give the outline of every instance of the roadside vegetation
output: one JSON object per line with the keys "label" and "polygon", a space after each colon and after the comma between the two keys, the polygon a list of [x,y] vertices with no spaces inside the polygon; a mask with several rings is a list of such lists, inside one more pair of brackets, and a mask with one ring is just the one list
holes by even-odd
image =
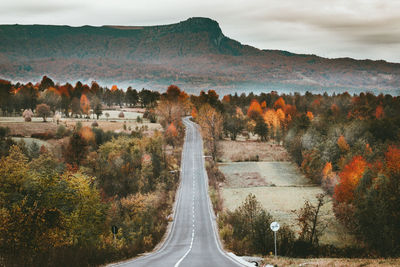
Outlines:
{"label": "roadside vegetation", "polygon": [[[132,257],[154,248],[162,239],[169,223],[179,178],[180,159],[184,133],[180,118],[190,111],[187,95],[177,87],[170,87],[164,95],[145,90],[134,95],[134,90],[123,91],[119,89],[104,90],[93,82],[91,87],[77,83],[76,87],[55,85],[45,76],[41,83],[24,85],[3,82],[0,87],[2,95],[9,97],[8,101],[1,101],[1,112],[11,119],[24,109],[33,111],[24,112],[26,117],[36,114],[44,120],[50,115],[61,114],[52,122],[33,122],[25,119],[20,122],[0,122],[0,266],[52,266],[56,263],[62,266],[95,266]],[[146,107],[144,119],[149,121],[149,126],[130,129],[130,125],[143,125],[143,117],[121,121],[118,130],[111,128],[103,121],[97,121],[97,117],[107,104],[128,107]],[[33,137],[16,139],[12,133],[24,127]],[[173,110],[167,114],[161,112],[161,107],[174,106]],[[152,120],[160,122],[160,127],[151,127]],[[35,107],[50,106],[43,113]],[[111,227],[116,226],[117,232],[114,237]],[[45,131],[35,124],[48,126]],[[35,140],[45,142],[40,147]],[[125,113],[121,112],[117,115],[122,118]],[[91,113],[96,119],[89,119]],[[26,132],[22,131],[22,137],[26,136]]]}
{"label": "roadside vegetation", "polygon": [[[226,150],[226,139],[255,142],[255,137],[260,146],[265,146],[270,143],[283,145],[299,168],[312,184],[320,185],[333,208],[332,212],[344,228],[361,242],[350,247],[343,248],[320,244],[318,235],[309,229],[319,205],[327,201],[306,202],[302,208],[297,210],[299,231],[295,233],[293,250],[285,255],[296,256],[314,255],[319,256],[399,256],[400,227],[398,218],[400,203],[399,185],[400,157],[399,139],[400,105],[399,98],[388,95],[375,95],[371,93],[362,93],[354,96],[347,93],[330,95],[300,94],[279,95],[275,92],[261,94],[257,96],[251,93],[247,95],[225,95],[220,102],[214,91],[210,91],[192,99],[197,111],[204,105],[210,105],[223,119],[217,140],[225,140],[222,144]],[[254,253],[266,255],[269,251],[251,251],[253,239],[245,235],[237,235],[241,228],[239,221],[232,219],[238,217],[243,206],[233,211],[224,211],[220,189],[224,179],[216,166],[219,161],[224,160],[217,143],[214,161],[209,163],[209,172],[215,172],[209,177],[221,177],[217,180],[210,178],[210,182],[213,202],[219,214],[221,234],[227,248],[239,254]],[[242,154],[229,156],[229,161],[259,161],[260,155],[255,151],[251,157],[246,150]],[[269,220],[265,220],[263,228],[268,228]],[[207,153],[211,151],[210,146],[206,144]],[[301,211],[306,218],[299,219]],[[320,225],[320,230],[324,232],[324,226]],[[243,221],[247,215],[242,214]],[[201,112],[194,112],[199,116]]]}

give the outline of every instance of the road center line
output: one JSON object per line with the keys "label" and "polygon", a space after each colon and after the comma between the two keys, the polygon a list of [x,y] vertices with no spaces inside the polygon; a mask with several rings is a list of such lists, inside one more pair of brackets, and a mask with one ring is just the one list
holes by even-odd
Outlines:
{"label": "road center line", "polygon": [[[174,267],[178,267],[180,264],[190,252],[192,248],[195,234],[195,180],[194,165],[195,167],[194,152],[196,151],[193,151],[192,158],[192,203],[192,222],[193,220],[192,229],[192,233],[191,242],[189,248],[182,258],[180,258],[178,262],[174,265]],[[192,125],[190,124],[189,124],[192,131],[192,140],[194,140],[194,130]]]}

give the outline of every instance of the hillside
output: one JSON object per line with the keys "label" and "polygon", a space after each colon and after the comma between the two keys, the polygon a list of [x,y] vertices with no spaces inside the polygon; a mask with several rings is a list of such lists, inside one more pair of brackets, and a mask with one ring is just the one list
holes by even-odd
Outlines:
{"label": "hillside", "polygon": [[172,25],[139,27],[113,26],[94,27],[90,26],[77,27],[42,25],[0,25],[0,78],[18,81],[39,80],[43,75],[47,75],[60,82],[80,80],[86,82],[94,80],[110,85],[114,83],[157,89],[161,89],[172,83],[178,84],[186,90],[194,92],[200,89],[214,88],[223,93],[234,91],[244,91],[248,89],[255,91],[272,89],[289,91],[294,89],[302,91],[307,90],[313,91],[322,89],[339,91],[348,90],[352,91],[371,90],[395,94],[399,94],[400,82],[400,64],[388,63],[384,61],[356,60],[348,58],[336,59],[328,59],[312,55],[302,55],[276,50],[260,50],[240,43],[225,36],[216,21],[205,18],[192,18]]}

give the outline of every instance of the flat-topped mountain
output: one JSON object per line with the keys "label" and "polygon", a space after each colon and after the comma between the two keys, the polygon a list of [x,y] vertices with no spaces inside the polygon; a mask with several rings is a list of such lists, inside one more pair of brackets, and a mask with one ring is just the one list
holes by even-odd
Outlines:
{"label": "flat-topped mountain", "polygon": [[207,18],[192,18],[175,24],[156,26],[104,26],[100,27],[86,26],[79,27],[40,25],[0,25],[0,78],[16,81],[39,80],[43,75],[47,75],[60,82],[80,80],[86,82],[94,80],[107,84],[117,84],[156,89],[164,89],[167,85],[174,83],[189,91],[211,88],[224,91],[267,90],[321,90],[348,91],[370,90],[399,94],[400,82],[400,64],[388,63],[384,61],[356,60],[348,58],[328,59],[312,55],[303,55],[277,50],[260,50],[240,43],[225,36],[217,22]]}

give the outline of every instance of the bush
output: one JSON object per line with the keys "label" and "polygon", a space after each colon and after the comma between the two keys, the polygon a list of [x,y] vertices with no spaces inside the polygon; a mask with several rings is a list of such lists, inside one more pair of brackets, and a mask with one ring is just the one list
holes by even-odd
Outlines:
{"label": "bush", "polygon": [[53,133],[49,132],[46,132],[42,133],[34,133],[30,136],[33,138],[35,138],[45,140],[53,139],[55,137]]}
{"label": "bush", "polygon": [[118,115],[119,118],[124,118],[125,116],[122,110]]}
{"label": "bush", "polygon": [[92,123],[92,127],[98,127],[99,125],[97,121],[95,121]]}
{"label": "bush", "polygon": [[57,129],[56,134],[56,138],[61,139],[59,138],[63,138],[63,137],[68,135],[69,133],[68,129],[63,125],[60,125]]}

